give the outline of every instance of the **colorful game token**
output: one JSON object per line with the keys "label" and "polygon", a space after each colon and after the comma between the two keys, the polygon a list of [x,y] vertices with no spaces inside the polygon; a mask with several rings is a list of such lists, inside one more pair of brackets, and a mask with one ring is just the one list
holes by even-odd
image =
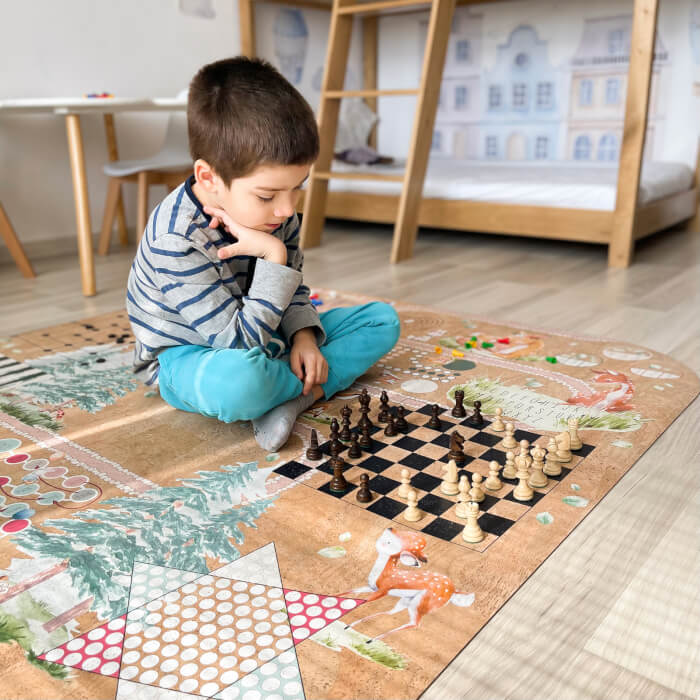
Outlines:
{"label": "colorful game token", "polygon": [[463,357],[464,355],[464,353],[457,350],[452,350],[452,356],[455,357]]}
{"label": "colorful game token", "polygon": [[551,363],[553,364],[557,363],[557,358],[554,356],[547,356],[546,359],[546,361]]}
{"label": "colorful game token", "polygon": [[492,343],[484,341],[483,343],[482,341],[482,348],[488,349],[494,346],[494,343]]}
{"label": "colorful game token", "polygon": [[503,337],[505,338],[499,338],[497,342],[500,343],[505,344],[509,344],[510,342],[509,338],[507,337]]}
{"label": "colorful game token", "polygon": [[438,346],[436,346],[435,345],[434,350],[437,354],[441,354],[442,352],[442,348]]}

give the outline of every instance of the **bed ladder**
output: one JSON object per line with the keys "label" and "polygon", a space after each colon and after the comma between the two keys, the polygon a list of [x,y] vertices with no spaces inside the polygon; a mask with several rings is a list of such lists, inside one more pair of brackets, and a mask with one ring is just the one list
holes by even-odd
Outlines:
{"label": "bed ladder", "polygon": [[[417,233],[419,208],[421,203],[423,184],[432,142],[432,136],[441,83],[442,73],[456,0],[386,0],[358,3],[353,0],[333,0],[325,69],[320,99],[319,116],[320,154],[311,171],[304,202],[300,241],[303,249],[319,245],[324,222],[329,180],[333,178],[396,181],[403,182],[398,207],[393,239],[391,262],[396,263],[411,257]],[[343,89],[354,17],[414,11],[430,7],[430,15],[419,89],[386,90],[368,89],[348,91]],[[341,99],[345,97],[363,97],[394,96],[399,95],[418,95],[406,168],[403,175],[368,173],[331,172]]]}

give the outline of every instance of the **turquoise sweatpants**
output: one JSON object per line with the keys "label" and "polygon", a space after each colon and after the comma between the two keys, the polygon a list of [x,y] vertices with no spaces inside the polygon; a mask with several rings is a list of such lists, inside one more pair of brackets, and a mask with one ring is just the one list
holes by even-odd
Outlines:
{"label": "turquoise sweatpants", "polygon": [[[159,385],[162,398],[176,408],[217,418],[225,422],[255,419],[277,406],[301,394],[304,385],[290,369],[288,351],[278,359],[270,358],[259,346],[249,350],[213,348],[195,345],[183,345],[169,348],[159,354]],[[329,366],[328,381],[322,385],[325,396],[329,397],[349,386],[397,343],[400,332],[400,323],[394,308],[382,302],[373,302],[360,306],[337,308],[319,314],[327,337],[320,349]]]}

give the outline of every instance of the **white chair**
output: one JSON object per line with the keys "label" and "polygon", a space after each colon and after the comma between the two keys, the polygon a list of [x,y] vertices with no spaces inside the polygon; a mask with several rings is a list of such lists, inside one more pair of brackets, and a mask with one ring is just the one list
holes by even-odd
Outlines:
{"label": "white chair", "polygon": [[[136,233],[139,241],[147,224],[148,210],[148,189],[150,185],[165,185],[171,191],[192,173],[192,161],[188,147],[187,120],[185,112],[174,112],[170,114],[164,143],[160,151],[151,157],[137,160],[121,160],[110,162],[102,169],[109,178],[109,182],[98,249],[99,254],[104,255],[108,253],[115,218],[120,195],[121,184],[127,182],[137,182],[138,188]],[[179,99],[187,96],[187,89],[178,95]]]}

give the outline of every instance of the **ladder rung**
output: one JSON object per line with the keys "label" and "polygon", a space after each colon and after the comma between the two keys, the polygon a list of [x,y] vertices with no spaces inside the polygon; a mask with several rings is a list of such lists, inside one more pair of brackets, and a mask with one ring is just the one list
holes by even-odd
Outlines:
{"label": "ladder rung", "polygon": [[393,181],[401,182],[405,179],[403,175],[391,175],[382,173],[360,172],[350,172],[337,171],[333,172],[315,172],[314,177],[321,180],[340,179],[376,180]]}
{"label": "ladder rung", "polygon": [[349,97],[367,97],[390,96],[418,95],[419,89],[365,89],[363,90],[329,90],[324,93],[324,97],[335,99]]}
{"label": "ladder rung", "polygon": [[342,15],[347,14],[378,14],[385,11],[398,10],[414,7],[419,8],[429,7],[433,4],[431,0],[383,0],[376,2],[360,3],[349,5],[343,5],[337,9],[337,13]]}

